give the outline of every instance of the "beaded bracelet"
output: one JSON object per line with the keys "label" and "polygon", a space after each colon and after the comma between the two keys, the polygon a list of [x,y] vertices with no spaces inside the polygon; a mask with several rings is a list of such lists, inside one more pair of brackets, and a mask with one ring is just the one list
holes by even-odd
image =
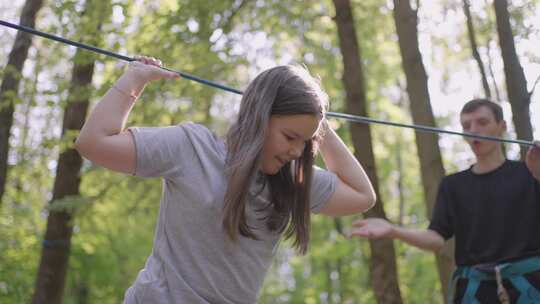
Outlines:
{"label": "beaded bracelet", "polygon": [[113,85],[112,88],[116,89],[116,90],[124,95],[128,96],[132,98],[134,99],[132,100],[136,100],[138,97],[138,96],[133,94],[133,93],[130,94],[119,88],[115,85]]}

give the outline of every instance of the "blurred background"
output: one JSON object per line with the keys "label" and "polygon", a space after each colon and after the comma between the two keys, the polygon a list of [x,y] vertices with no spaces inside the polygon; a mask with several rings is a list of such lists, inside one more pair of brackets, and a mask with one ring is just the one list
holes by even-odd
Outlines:
{"label": "blurred background", "polygon": [[[319,77],[331,100],[331,110],[398,122],[424,124],[461,132],[458,114],[465,101],[485,96],[501,104],[509,127],[508,138],[539,139],[540,97],[533,91],[540,76],[540,1],[472,0],[393,1],[387,0],[316,0],[308,1],[246,0],[197,1],[177,0],[89,0],[71,1],[13,0],[0,2],[0,19],[130,56],[147,55],[161,59],[166,67],[192,74],[242,90],[260,71],[279,64],[302,63]],[[0,281],[0,303],[28,303],[39,295],[48,299],[46,303],[119,303],[150,253],[161,191],[160,180],[147,180],[113,173],[80,158],[71,146],[89,110],[125,69],[124,62],[0,26]],[[358,217],[330,218],[313,216],[311,247],[307,256],[297,256],[286,241],[282,243],[261,292],[259,303],[443,303],[453,265],[451,245],[436,256],[397,242],[350,239],[346,237],[351,221]],[[458,136],[426,134],[389,126],[352,124],[332,118],[332,124],[361,161],[377,188],[379,203],[364,216],[385,217],[401,226],[426,228],[441,176],[469,167],[474,159],[464,140]],[[131,114],[128,126],[166,126],[189,120],[203,124],[222,136],[238,110],[240,96],[186,80],[154,82],[146,88]],[[518,145],[506,145],[506,156],[519,160],[523,152]]]}

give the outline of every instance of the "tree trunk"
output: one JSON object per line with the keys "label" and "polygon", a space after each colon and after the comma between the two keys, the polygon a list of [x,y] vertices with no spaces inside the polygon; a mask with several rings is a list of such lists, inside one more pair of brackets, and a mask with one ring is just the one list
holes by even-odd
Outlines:
{"label": "tree trunk", "polygon": [[[502,102],[501,94],[500,93],[499,86],[496,79],[493,67],[494,66],[493,59],[491,55],[491,35],[487,35],[486,48],[487,66],[489,73],[490,77],[492,81],[492,88],[494,89],[495,97],[495,101],[499,103]],[[490,28],[495,25],[489,13],[486,17],[487,23],[487,27]],[[489,0],[484,0],[484,6],[487,7],[490,5]]]}
{"label": "tree trunk", "polygon": [[396,144],[396,162],[398,173],[397,181],[398,195],[399,210],[398,223],[399,226],[402,226],[405,213],[405,202],[403,182],[404,182],[403,174],[402,173],[404,169],[403,167],[402,152],[401,148],[402,148],[401,138],[398,138]]}
{"label": "tree trunk", "polygon": [[[11,128],[13,123],[13,115],[15,102],[23,69],[31,42],[31,35],[21,31],[19,31],[16,36],[15,41],[8,57],[8,61],[5,69],[5,73],[0,86],[0,208],[5,189],[7,177],[8,167],[9,141]],[[36,16],[43,4],[43,0],[27,0],[23,7],[20,19],[19,24],[33,28],[35,25]]]}
{"label": "tree trunk", "polygon": [[[36,280],[32,304],[52,303],[57,304],[62,303],[69,258],[73,228],[72,223],[72,211],[66,209],[52,208],[49,212],[41,257]],[[88,107],[94,70],[95,61],[93,54],[81,49],[77,49],[74,59],[71,81],[68,94],[67,105],[64,113],[62,131],[62,137],[71,138],[67,132],[71,133],[80,131],[84,123]],[[68,196],[79,196],[80,174],[82,159],[78,152],[71,146],[61,152],[59,157],[53,191],[52,205],[54,208],[54,202]],[[100,40],[99,32],[102,24],[108,17],[111,10],[109,1],[94,1],[88,0],[83,12],[79,31],[83,33],[88,43],[98,45]]]}
{"label": "tree trunk", "polygon": [[[70,211],[53,209],[49,212],[40,263],[32,303],[62,303],[66,275],[70,251],[72,232],[72,215]],[[81,129],[85,119],[88,106],[89,96],[88,89],[91,85],[94,68],[94,60],[78,60],[85,51],[78,49],[76,54],[71,83],[68,98],[68,104],[64,114],[63,123],[63,135],[68,131]],[[76,150],[71,147],[60,153],[54,185],[52,202],[68,196],[75,196],[79,195],[80,178],[79,173],[83,160]]]}
{"label": "tree trunk", "polygon": [[[412,117],[415,124],[435,126],[435,121],[430,102],[427,77],[418,44],[417,21],[417,14],[411,7],[409,0],[394,0],[394,17],[402,60],[402,65],[405,73]],[[445,174],[438,142],[438,136],[435,134],[416,131],[415,134],[419,160],[427,214],[430,218],[435,203],[439,184]],[[453,258],[453,247],[451,243],[446,245],[443,251],[436,255],[437,264],[444,297],[446,301],[450,276],[454,267]]]}
{"label": "tree trunk", "polygon": [[[533,140],[533,135],[530,114],[530,94],[527,90],[527,81],[517,55],[510,23],[510,18],[508,10],[508,5],[506,0],[495,0],[494,5],[500,46],[503,59],[508,98],[511,105],[513,120],[518,139],[529,140]],[[527,147],[521,145],[521,159],[524,160],[527,151]]]}
{"label": "tree trunk", "polygon": [[470,11],[470,4],[468,0],[463,0],[463,7],[466,18],[466,21],[469,41],[471,45],[471,49],[473,57],[477,63],[481,76],[482,85],[487,98],[491,98],[491,94],[486,74],[483,62],[479,53],[476,38],[472,17]]}
{"label": "tree trunk", "polygon": [[[367,112],[367,107],[365,87],[361,63],[361,55],[356,33],[355,25],[349,0],[333,0],[336,12],[335,21],[337,25],[340,47],[343,58],[343,64],[344,68],[343,79],[346,95],[347,112],[365,116]],[[370,271],[371,283],[378,303],[402,303],[398,280],[395,250],[393,241],[389,239],[382,239],[378,240],[370,240],[371,255],[370,262]],[[356,156],[365,169],[377,194],[378,200],[377,204],[365,214],[369,217],[386,218],[381,197],[379,193],[377,175],[370,130],[370,126],[366,124],[351,124],[350,128]]]}

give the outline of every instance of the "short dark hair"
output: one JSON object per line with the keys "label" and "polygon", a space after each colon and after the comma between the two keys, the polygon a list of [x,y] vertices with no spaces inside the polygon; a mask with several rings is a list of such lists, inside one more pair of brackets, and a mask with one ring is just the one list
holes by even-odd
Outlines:
{"label": "short dark hair", "polygon": [[486,107],[491,110],[494,115],[496,122],[500,122],[503,118],[503,111],[501,106],[494,102],[487,99],[481,98],[477,99],[473,99],[467,102],[462,108],[460,115],[467,113],[470,113],[475,111],[479,108],[483,106]]}

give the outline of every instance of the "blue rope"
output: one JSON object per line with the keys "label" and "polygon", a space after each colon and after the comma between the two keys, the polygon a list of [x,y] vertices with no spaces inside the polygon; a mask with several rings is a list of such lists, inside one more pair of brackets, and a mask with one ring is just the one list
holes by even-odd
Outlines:
{"label": "blue rope", "polygon": [[[342,113],[328,112],[325,114],[330,117],[340,118],[349,121],[361,123],[369,123],[380,124],[398,127],[408,128],[431,133],[442,133],[484,140],[506,143],[512,143],[527,146],[535,146],[534,142],[517,139],[507,139],[503,138],[451,131],[423,125],[407,124],[385,121],[361,116]],[[32,28],[7,22],[0,19],[0,25],[12,28],[39,36],[91,51],[122,60],[130,62],[135,60],[134,58],[122,55],[92,46],[70,40],[50,34],[39,31]],[[162,67],[162,69],[179,74],[181,77],[213,87],[237,94],[242,95],[242,91],[208,80],[186,73]]]}

